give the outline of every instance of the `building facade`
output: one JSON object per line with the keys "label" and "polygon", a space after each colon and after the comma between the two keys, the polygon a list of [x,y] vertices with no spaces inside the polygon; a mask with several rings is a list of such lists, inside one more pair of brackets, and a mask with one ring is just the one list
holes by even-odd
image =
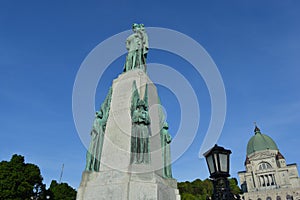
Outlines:
{"label": "building facade", "polygon": [[273,139],[266,135],[261,133],[259,128],[255,126],[255,134],[249,141],[247,147],[247,154],[245,164],[246,171],[242,171],[238,173],[240,180],[242,191],[244,192],[243,199],[248,200],[285,200],[283,199],[292,200],[300,200],[300,179],[298,175],[297,164],[286,164],[286,161],[284,157],[280,152],[276,144]]}

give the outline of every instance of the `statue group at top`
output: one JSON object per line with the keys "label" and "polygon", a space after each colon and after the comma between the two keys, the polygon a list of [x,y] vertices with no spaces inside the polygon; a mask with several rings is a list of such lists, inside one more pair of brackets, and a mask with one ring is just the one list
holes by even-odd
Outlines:
{"label": "statue group at top", "polygon": [[132,26],[133,34],[128,37],[126,41],[126,47],[128,51],[127,57],[126,58],[126,62],[124,66],[124,70],[122,71],[126,72],[135,69],[140,69],[144,70],[145,73],[146,71],[146,60],[149,47],[148,44],[148,37],[145,30],[144,24],[136,24],[135,22]]}

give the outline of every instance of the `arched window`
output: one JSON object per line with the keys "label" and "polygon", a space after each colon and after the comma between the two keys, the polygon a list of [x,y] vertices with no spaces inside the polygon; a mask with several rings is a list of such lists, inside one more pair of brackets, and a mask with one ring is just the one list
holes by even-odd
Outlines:
{"label": "arched window", "polygon": [[263,200],[260,198],[256,199],[259,200]]}
{"label": "arched window", "polygon": [[287,195],[286,198],[286,200],[293,200],[293,197],[291,195]]}
{"label": "arched window", "polygon": [[272,169],[272,167],[269,163],[265,162],[263,162],[259,164],[259,169],[258,167],[259,170]]}
{"label": "arched window", "polygon": [[272,198],[271,197],[267,197],[266,200],[272,200]]}

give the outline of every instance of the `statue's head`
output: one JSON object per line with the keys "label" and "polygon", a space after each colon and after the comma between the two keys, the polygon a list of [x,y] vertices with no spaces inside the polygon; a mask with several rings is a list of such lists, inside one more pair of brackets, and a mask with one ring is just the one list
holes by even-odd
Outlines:
{"label": "statue's head", "polygon": [[145,28],[144,24],[140,24],[140,28],[143,32],[145,29]]}
{"label": "statue's head", "polygon": [[101,109],[100,111],[96,111],[96,117],[98,117],[102,118],[103,116],[103,111]]}
{"label": "statue's head", "polygon": [[164,122],[163,127],[164,129],[168,129],[169,127],[167,122]]}
{"label": "statue's head", "polygon": [[144,100],[140,99],[139,101],[138,99],[137,107],[144,107],[142,108],[146,109],[146,104]]}
{"label": "statue's head", "polygon": [[138,29],[139,25],[137,23],[133,23],[132,28],[132,29],[134,32]]}

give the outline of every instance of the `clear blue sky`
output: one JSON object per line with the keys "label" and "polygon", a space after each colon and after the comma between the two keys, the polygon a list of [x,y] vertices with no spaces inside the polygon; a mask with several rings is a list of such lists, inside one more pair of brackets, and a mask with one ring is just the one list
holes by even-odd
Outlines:
{"label": "clear blue sky", "polygon": [[[16,1],[2,0],[0,4],[0,140],[0,160],[9,160],[13,154],[17,153],[25,156],[26,161],[37,164],[41,169],[45,182],[49,186],[51,179],[59,179],[62,163],[65,165],[62,181],[67,182],[77,189],[81,179],[81,174],[84,169],[86,150],[78,136],[73,120],[72,111],[72,92],[76,74],[83,60],[94,47],[112,35],[130,29],[132,22],[144,23],[148,27],[163,27],[179,31],[189,36],[202,45],[214,60],[223,78],[227,97],[227,114],[224,128],[218,144],[232,150],[231,165],[231,175],[237,178],[237,172],[243,170],[247,143],[253,133],[253,121],[257,122],[263,132],[274,139],[288,163],[300,163],[298,146],[300,139],[300,95],[299,91],[300,79],[300,2],[295,0],[243,1],[234,0],[230,1],[112,1],[104,3],[100,1]],[[192,180],[199,178],[204,179],[208,177],[208,171],[205,162],[197,157],[203,137],[202,133],[207,130],[210,117],[210,108],[209,95],[204,81],[185,66],[185,61],[167,52],[149,51],[149,62],[157,62],[174,67],[188,78],[196,91],[201,105],[201,119],[199,133],[190,147],[179,160],[173,164],[173,174],[179,181]],[[178,110],[173,109],[177,99],[166,88],[159,88],[161,99],[167,112],[170,131],[173,136],[178,128]],[[99,83],[96,98],[96,107],[100,106],[111,82],[122,70],[123,56],[107,70],[107,78]]]}

